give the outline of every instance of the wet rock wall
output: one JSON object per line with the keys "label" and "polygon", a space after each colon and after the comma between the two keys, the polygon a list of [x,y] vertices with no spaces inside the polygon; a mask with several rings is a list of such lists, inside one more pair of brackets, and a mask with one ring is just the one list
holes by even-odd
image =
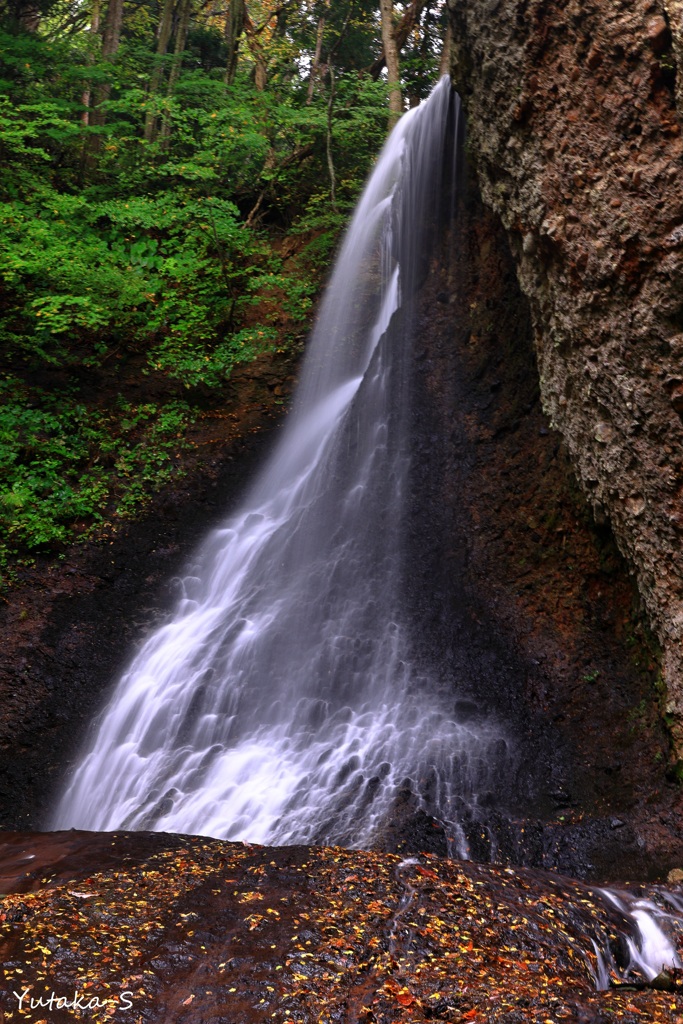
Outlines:
{"label": "wet rock wall", "polygon": [[578,479],[599,522],[608,520],[634,574],[662,650],[664,708],[679,755],[683,754],[683,564],[680,553],[683,518],[683,143],[681,139],[683,6],[679,0],[655,3],[644,0],[448,0],[454,30],[453,77],[468,113],[469,151],[486,205],[499,216],[506,230],[521,288],[529,300],[543,407],[562,435]]}

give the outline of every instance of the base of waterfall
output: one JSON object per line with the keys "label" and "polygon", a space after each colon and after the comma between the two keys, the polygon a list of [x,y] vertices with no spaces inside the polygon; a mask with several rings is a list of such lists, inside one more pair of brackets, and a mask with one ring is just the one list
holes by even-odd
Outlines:
{"label": "base of waterfall", "polygon": [[[683,1015],[683,972],[672,964],[683,948],[683,934],[671,915],[672,902],[683,899],[676,887],[620,886],[616,902],[600,890],[548,872],[447,861],[425,854],[408,858],[382,853],[298,846],[275,848],[160,833],[70,833],[6,833],[0,846],[0,885],[4,895],[0,919],[4,976],[0,1005],[5,1020],[73,1022],[75,1004],[92,1020],[242,1024],[262,1022],[419,1022],[432,1020],[509,1024],[552,1022],[680,1022]],[[656,972],[633,965],[629,944],[641,941],[632,924],[645,905],[652,907],[667,949],[652,948],[654,958],[675,958]]]}

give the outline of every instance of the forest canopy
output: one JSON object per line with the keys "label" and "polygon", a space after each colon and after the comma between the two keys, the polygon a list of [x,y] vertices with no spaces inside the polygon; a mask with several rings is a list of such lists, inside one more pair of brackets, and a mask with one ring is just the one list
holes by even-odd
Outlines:
{"label": "forest canopy", "polygon": [[[105,523],[135,513],[176,470],[173,458],[200,403],[220,402],[232,368],[269,350],[297,350],[341,230],[387,131],[388,121],[429,92],[444,59],[445,13],[441,0],[414,0],[403,4],[362,0],[6,0],[0,7],[0,271],[2,282],[0,366],[0,565],[6,585],[15,566],[41,551],[58,551],[76,536],[90,536]],[[130,374],[148,376],[150,399],[141,403],[125,391]]]}

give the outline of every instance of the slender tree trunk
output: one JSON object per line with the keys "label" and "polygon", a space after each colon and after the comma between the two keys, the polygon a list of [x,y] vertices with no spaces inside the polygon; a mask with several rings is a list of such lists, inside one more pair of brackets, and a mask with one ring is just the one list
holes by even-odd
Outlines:
{"label": "slender tree trunk", "polygon": [[226,25],[225,35],[228,53],[226,62],[225,83],[229,85],[234,82],[237,67],[239,47],[245,24],[245,11],[244,0],[229,0],[229,4]]}
{"label": "slender tree trunk", "polygon": [[[170,99],[174,92],[177,81],[180,74],[187,37],[192,9],[192,0],[180,0],[179,18],[174,50],[174,60],[170,71],[167,89],[167,95]],[[167,142],[170,135],[170,111],[165,111],[162,117],[161,137]]]}
{"label": "slender tree trunk", "polygon": [[403,112],[403,101],[400,88],[399,58],[394,25],[393,10],[393,0],[380,0],[381,27],[385,61],[388,73],[389,97],[389,127],[393,126]]}
{"label": "slender tree trunk", "polygon": [[330,199],[332,208],[336,211],[336,177],[332,152],[332,119],[335,96],[335,85],[334,70],[330,63],[328,70],[330,81],[330,93],[327,110],[326,150],[328,169],[330,180]]}
{"label": "slender tree trunk", "polygon": [[451,65],[451,57],[453,41],[452,24],[449,18],[441,55],[439,69],[439,78],[450,73]]}
{"label": "slender tree trunk", "polygon": [[311,65],[306,104],[310,105],[312,101],[314,90],[316,80],[319,74],[325,21],[325,17],[320,17],[318,21],[314,57]]}
{"label": "slender tree trunk", "polygon": [[255,86],[258,91],[264,91],[267,84],[267,74],[266,65],[261,54],[256,55],[255,76]]}
{"label": "slender tree trunk", "polygon": [[275,16],[276,21],[274,31],[274,36],[281,39],[286,36],[287,28],[287,20],[288,10],[286,5],[284,5],[278,9]]}
{"label": "slender tree trunk", "polygon": [[[393,33],[397,49],[399,53],[406,42],[411,32],[419,18],[425,6],[426,0],[414,0],[405,11],[399,22],[395,27]],[[367,70],[373,79],[377,80],[386,64],[384,46],[382,52]]]}
{"label": "slender tree trunk", "polygon": [[[91,83],[89,81],[85,83],[82,95],[82,104],[84,108],[81,117],[83,125],[87,127],[90,122],[91,88]],[[100,0],[94,0],[89,33],[91,42],[93,42],[95,37],[99,35],[100,19]],[[92,64],[94,60],[94,51],[90,50],[87,60],[87,64]]]}
{"label": "slender tree trunk", "polygon": [[245,8],[245,32],[249,48],[255,61],[255,85],[258,91],[264,91],[267,84],[267,71],[263,48],[254,25]]}
{"label": "slender tree trunk", "polygon": [[[148,94],[151,100],[159,93],[163,78],[163,60],[166,54],[171,35],[174,9],[174,0],[164,0],[161,18],[159,25],[156,55],[156,63],[150,81]],[[153,110],[148,110],[145,120],[145,140],[149,142],[153,140],[156,131],[157,117]]]}
{"label": "slender tree trunk", "polygon": [[18,5],[18,10],[15,11],[18,23],[25,32],[32,33],[37,33],[41,23],[42,12],[39,4],[29,3]]}
{"label": "slender tree trunk", "polygon": [[113,58],[118,51],[120,40],[123,18],[123,0],[109,0],[103,26],[102,53],[102,59],[107,60]]}
{"label": "slender tree trunk", "polygon": [[[101,57],[103,61],[112,61],[116,55],[119,47],[123,18],[123,0],[109,0],[103,26]],[[102,104],[108,100],[111,90],[111,83],[105,82],[98,87],[95,91],[93,108],[89,116],[89,124],[94,125],[103,125],[105,121],[105,113],[98,109]],[[96,148],[97,143],[93,140],[93,144]]]}

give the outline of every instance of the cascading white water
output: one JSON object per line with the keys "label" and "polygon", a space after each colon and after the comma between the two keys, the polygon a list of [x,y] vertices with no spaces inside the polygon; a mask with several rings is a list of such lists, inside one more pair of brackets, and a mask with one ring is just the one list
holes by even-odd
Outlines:
{"label": "cascading white water", "polygon": [[322,842],[359,846],[370,843],[400,793],[410,788],[418,805],[451,824],[460,854],[467,852],[457,816],[463,807],[476,816],[478,794],[490,791],[508,756],[508,741],[493,720],[460,723],[452,711],[456,694],[443,695],[413,662],[401,600],[401,545],[409,465],[407,429],[412,330],[410,310],[425,246],[425,228],[435,217],[449,121],[457,116],[458,102],[445,78],[426,103],[402,117],[379,159],[348,232],[310,344],[295,407],[280,442],[238,512],[203,547],[173,619],[149,638],[119,685],[60,804],[53,826],[102,830],[123,828],[178,831],[274,844]]}
{"label": "cascading white water", "polygon": [[664,890],[659,890],[659,897],[668,908],[659,905],[651,899],[639,897],[623,890],[601,889],[600,891],[608,903],[616,909],[627,925],[627,929],[619,929],[624,945],[626,964],[618,966],[610,947],[600,947],[594,940],[594,947],[597,957],[596,987],[601,990],[609,988],[613,977],[619,978],[624,984],[641,978],[649,984],[666,972],[682,970],[683,965],[676,949],[676,939],[680,942],[683,931],[683,898],[678,894]]}

